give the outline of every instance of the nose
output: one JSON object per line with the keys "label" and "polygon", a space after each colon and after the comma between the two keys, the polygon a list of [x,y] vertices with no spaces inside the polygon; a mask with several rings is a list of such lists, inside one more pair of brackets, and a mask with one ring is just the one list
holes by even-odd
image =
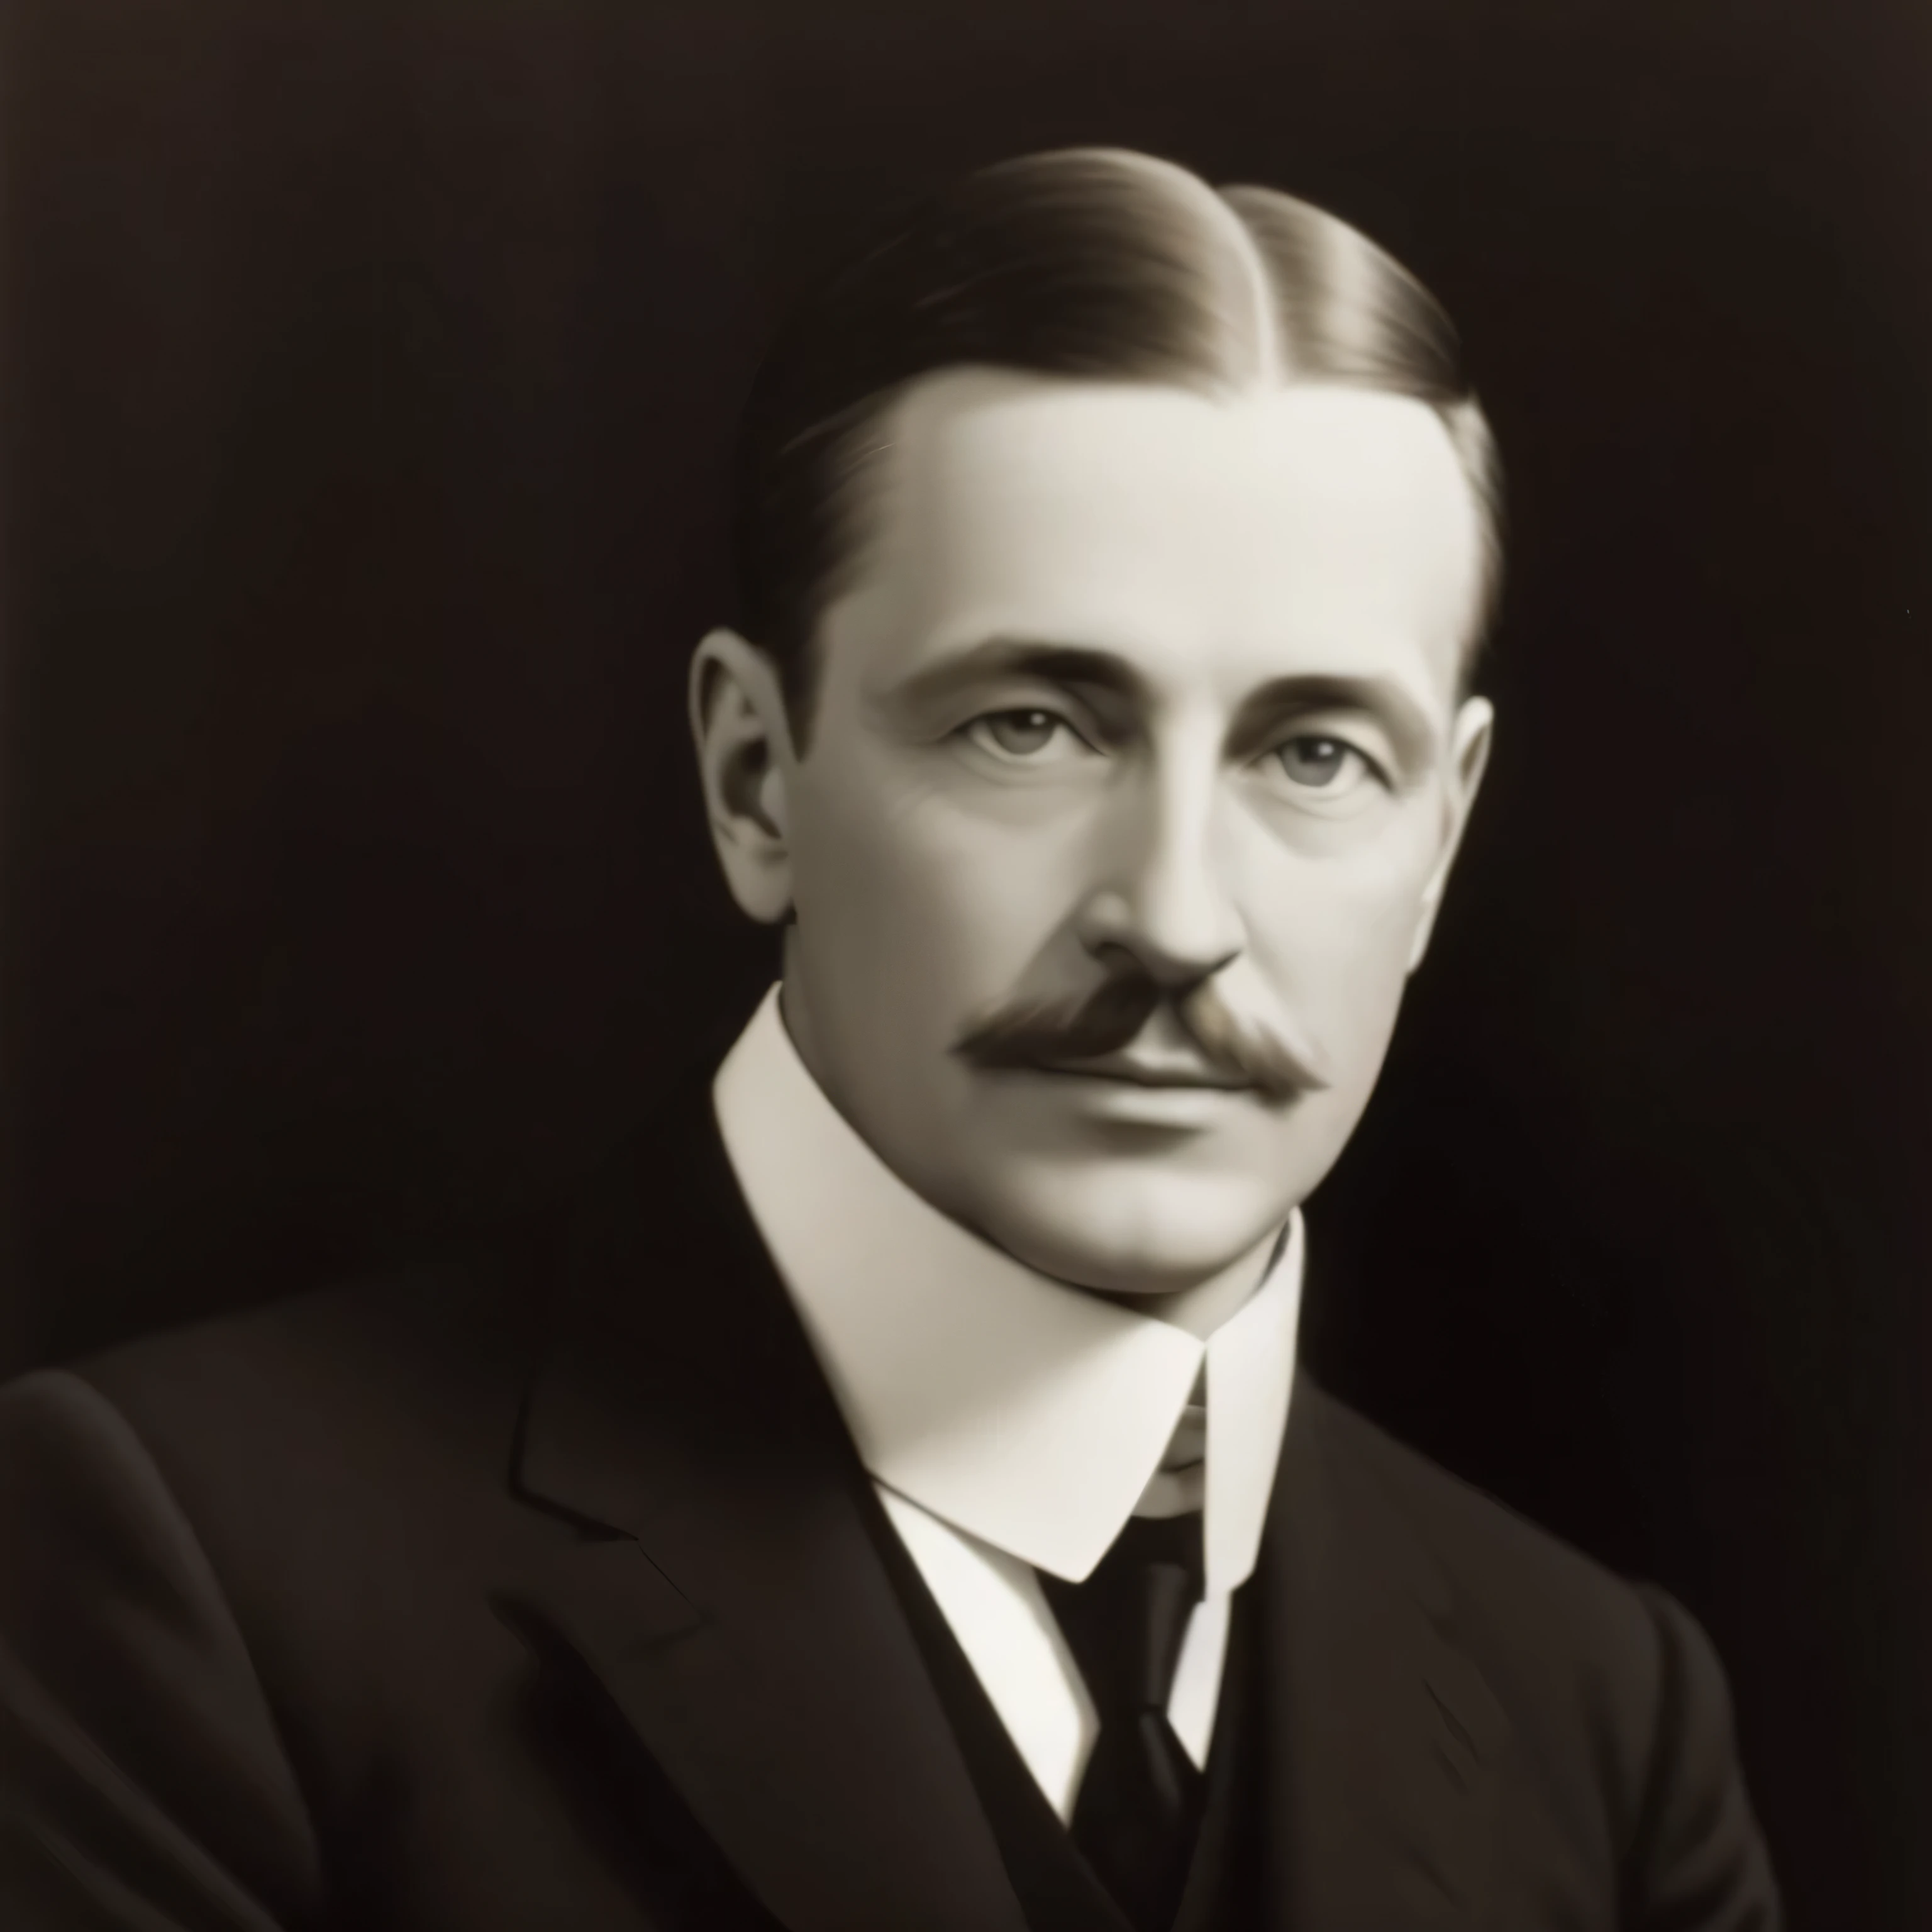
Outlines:
{"label": "nose", "polygon": [[1095,888],[1082,908],[1077,931],[1087,951],[1097,957],[1124,951],[1163,990],[1180,991],[1209,979],[1238,958],[1246,944],[1246,931],[1228,884],[1219,838],[1218,759],[1210,754],[1153,761],[1117,794],[1105,838],[1107,850]]}

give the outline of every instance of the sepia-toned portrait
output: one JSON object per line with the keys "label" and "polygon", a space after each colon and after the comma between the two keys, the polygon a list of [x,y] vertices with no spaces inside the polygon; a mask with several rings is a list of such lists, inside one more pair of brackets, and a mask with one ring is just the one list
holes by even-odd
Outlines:
{"label": "sepia-toned portrait", "polygon": [[1903,7],[957,4],[957,0],[406,0],[388,7],[16,0],[5,24],[0,343],[6,870],[0,877],[0,1924],[26,1932],[1918,1932],[1932,1921],[1927,1188],[1932,811],[1924,793],[1932,34]]}

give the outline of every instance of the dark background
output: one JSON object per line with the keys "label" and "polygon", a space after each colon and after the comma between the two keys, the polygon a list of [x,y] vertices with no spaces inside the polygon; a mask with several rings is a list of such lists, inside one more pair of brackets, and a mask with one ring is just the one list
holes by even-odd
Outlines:
{"label": "dark background", "polygon": [[1800,1925],[1919,1932],[1932,1922],[1932,1431],[1927,1429],[1932,1059],[1928,508],[1932,508],[1932,11],[1815,4],[1028,2],[658,7],[576,0],[320,5],[318,0],[10,0],[4,14],[4,994],[6,1264],[0,1370],[448,1243],[556,1190],[680,1059],[742,1014],[768,967],[711,877],[681,719],[685,657],[722,605],[722,459],[758,346],[799,277],[876,206],[934,173],[1042,144],[1120,141],[1323,200],[1410,260],[1458,316],[1511,474],[1514,576],[1490,688],[1503,728],[1462,875],[1368,1122],[1316,1205],[1308,1350],[1334,1384],[1436,1455],[1612,1563],[1662,1578],[1711,1628],[1732,1672],[1748,1765]]}

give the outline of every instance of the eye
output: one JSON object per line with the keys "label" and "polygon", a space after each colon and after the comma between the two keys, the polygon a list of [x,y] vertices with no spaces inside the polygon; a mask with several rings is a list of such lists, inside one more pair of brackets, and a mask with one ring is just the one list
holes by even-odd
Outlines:
{"label": "eye", "polygon": [[1292,784],[1334,799],[1355,790],[1364,778],[1379,777],[1379,772],[1366,755],[1344,740],[1328,735],[1310,734],[1294,736],[1276,747],[1270,755]]}
{"label": "eye", "polygon": [[989,713],[973,720],[964,728],[964,735],[970,741],[1005,762],[1041,764],[1059,762],[1091,748],[1064,719],[1053,712],[1036,709],[1022,709]]}

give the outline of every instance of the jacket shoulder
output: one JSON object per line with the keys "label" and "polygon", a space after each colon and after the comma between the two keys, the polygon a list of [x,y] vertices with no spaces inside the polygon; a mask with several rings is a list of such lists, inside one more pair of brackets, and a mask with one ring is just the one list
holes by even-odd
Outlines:
{"label": "jacket shoulder", "polygon": [[1357,1498],[1370,1496],[1439,1581],[1444,1630],[1481,1672],[1516,1735],[1544,1800],[1602,1815],[1617,1857],[1633,1924],[1691,1924],[1767,1932],[1779,1923],[1776,1888],[1739,1763],[1732,1696],[1718,1652],[1697,1619],[1663,1588],[1621,1575],[1432,1461],[1336,1398],[1315,1390],[1331,1456],[1352,1472]]}
{"label": "jacket shoulder", "polygon": [[443,1416],[501,1384],[526,1360],[537,1310],[513,1255],[493,1252],[442,1264],[371,1274],[134,1338],[65,1364],[67,1372],[100,1391],[141,1431],[170,1438],[248,1424],[274,1440],[313,1422],[336,1430],[380,1426],[384,1412],[397,1408],[424,1418]]}
{"label": "jacket shoulder", "polygon": [[1740,1766],[1730,1684],[1705,1627],[1663,1587],[1618,1574],[1429,1458],[1325,1391],[1315,1391],[1332,1456],[1355,1473],[1357,1496],[1370,1492],[1442,1586],[1443,1630],[1478,1666],[1508,1717],[1546,1802],[1563,1792],[1576,1812],[1604,1808],[1635,1923],[1770,1928],[1778,1924],[1778,1894]]}
{"label": "jacket shoulder", "polygon": [[1520,1622],[1550,1636],[1643,1648],[1654,1587],[1623,1576],[1479,1486],[1450,1472],[1336,1396],[1315,1389],[1330,1450],[1371,1485],[1441,1571],[1465,1617],[1478,1614],[1504,1625]]}
{"label": "jacket shoulder", "polygon": [[1374,1521],[1379,1544],[1397,1552],[1453,1644],[1478,1666],[1519,1732],[1538,1742],[1538,1755],[1550,1762],[1592,1763],[1608,1773],[1627,1827],[1633,1829],[1654,1744],[1666,1666],[1665,1646],[1679,1612],[1661,1592],[1622,1576],[1431,1460],[1345,1403],[1325,1395],[1318,1398],[1328,1455],[1346,1509],[1362,1534]]}
{"label": "jacket shoulder", "polygon": [[76,1360],[58,1372],[70,1390],[85,1390],[117,1418],[186,1516],[244,1617],[261,1591],[277,1599],[262,1614],[286,1622],[284,1596],[380,1562],[379,1548],[432,1533],[452,1556],[502,1517],[518,1419],[538,1336],[530,1297],[504,1264],[485,1262],[377,1275],[148,1335]]}

